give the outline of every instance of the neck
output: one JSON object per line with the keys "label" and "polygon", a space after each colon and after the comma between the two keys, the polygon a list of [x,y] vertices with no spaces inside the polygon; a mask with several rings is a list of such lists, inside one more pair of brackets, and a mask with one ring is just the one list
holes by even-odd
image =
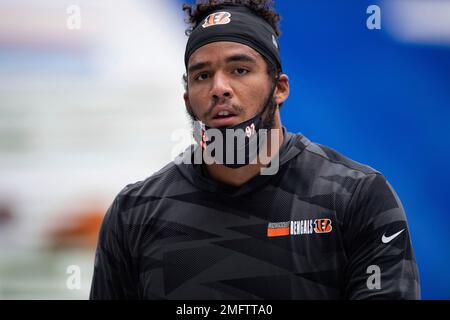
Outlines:
{"label": "neck", "polygon": [[[256,164],[251,164],[235,169],[229,168],[223,165],[217,164],[206,165],[206,168],[209,174],[213,179],[222,183],[236,187],[238,187],[243,185],[256,176],[260,174],[262,168],[266,167],[266,165],[262,163],[259,158]],[[268,130],[267,141],[267,155],[270,159],[278,152],[284,140],[284,139],[279,110],[277,110],[275,116],[275,125],[272,129],[278,129],[279,135],[278,143],[272,144],[271,130]]]}

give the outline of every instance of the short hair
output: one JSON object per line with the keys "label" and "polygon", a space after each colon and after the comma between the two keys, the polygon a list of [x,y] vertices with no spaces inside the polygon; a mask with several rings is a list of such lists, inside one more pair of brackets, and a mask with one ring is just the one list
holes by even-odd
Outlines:
{"label": "short hair", "polygon": [[203,0],[197,0],[194,5],[184,4],[183,9],[187,16],[186,23],[191,26],[185,31],[186,35],[189,35],[196,26],[210,13],[216,10],[219,6],[227,4],[240,5],[244,6],[251,10],[258,16],[264,19],[274,30],[277,36],[281,35],[279,24],[282,17],[274,10],[274,2],[271,0]]}

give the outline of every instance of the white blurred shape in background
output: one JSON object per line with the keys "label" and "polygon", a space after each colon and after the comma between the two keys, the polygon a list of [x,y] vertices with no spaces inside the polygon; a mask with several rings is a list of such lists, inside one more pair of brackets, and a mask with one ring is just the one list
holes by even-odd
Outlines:
{"label": "white blurred shape in background", "polygon": [[[48,251],[41,251],[55,246],[54,240],[48,237],[48,231],[76,221],[76,217],[106,210],[113,198],[126,184],[145,179],[172,159],[174,144],[169,138],[176,129],[189,130],[182,97],[183,51],[187,39],[184,34],[183,14],[175,1],[141,0],[91,0],[63,1],[1,0],[0,5],[0,206],[0,218],[0,298],[86,298],[92,270],[85,270],[82,289],[79,293],[65,291],[65,267],[58,271],[57,282],[50,283],[30,274],[28,282],[19,284],[18,278],[24,279],[26,265],[33,266],[29,253],[36,257],[35,266],[38,270],[53,270],[39,265],[49,263]],[[77,5],[81,11],[81,29],[67,29],[67,7]],[[67,249],[53,265],[60,263],[63,258],[70,264],[91,265],[85,260],[79,261],[80,252]],[[90,242],[87,253],[90,260],[93,247]],[[20,253],[27,252],[26,260]],[[70,257],[78,257],[72,262]]]}
{"label": "white blurred shape in background", "polygon": [[402,42],[420,44],[450,46],[450,0],[384,0],[382,6],[383,24],[391,35]]}

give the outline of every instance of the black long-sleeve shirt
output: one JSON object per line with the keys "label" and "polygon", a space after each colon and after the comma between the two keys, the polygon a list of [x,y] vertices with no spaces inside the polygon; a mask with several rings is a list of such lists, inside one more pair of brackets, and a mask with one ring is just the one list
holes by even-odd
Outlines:
{"label": "black long-sleeve shirt", "polygon": [[201,165],[171,163],[147,179],[127,186],[118,194],[105,216],[100,232],[90,298],[95,299],[418,299],[420,295],[419,277],[404,210],[396,194],[382,174],[367,166],[359,164],[324,146],[310,142],[304,135],[288,133],[283,127],[286,136],[280,152],[280,168],[276,175],[268,176],[260,175],[238,188],[227,186],[213,180],[206,175]]}

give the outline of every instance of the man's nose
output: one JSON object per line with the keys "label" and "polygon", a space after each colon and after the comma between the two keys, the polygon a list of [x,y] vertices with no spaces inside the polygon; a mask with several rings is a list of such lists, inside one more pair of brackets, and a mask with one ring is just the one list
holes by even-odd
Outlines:
{"label": "man's nose", "polygon": [[229,98],[232,96],[232,90],[229,83],[229,80],[226,75],[220,72],[216,72],[214,76],[212,84],[211,93],[212,98],[216,99]]}

